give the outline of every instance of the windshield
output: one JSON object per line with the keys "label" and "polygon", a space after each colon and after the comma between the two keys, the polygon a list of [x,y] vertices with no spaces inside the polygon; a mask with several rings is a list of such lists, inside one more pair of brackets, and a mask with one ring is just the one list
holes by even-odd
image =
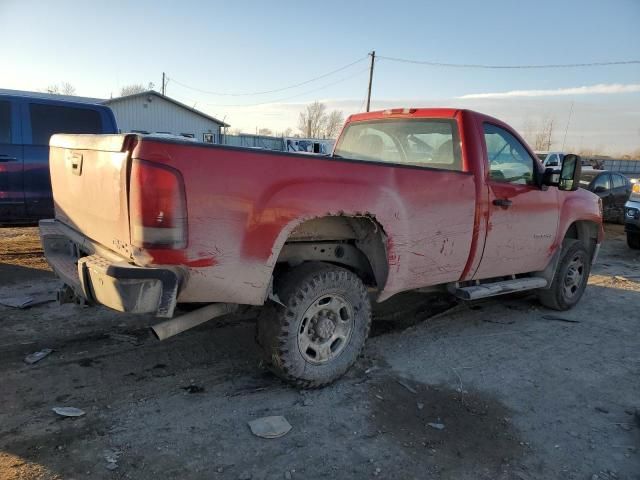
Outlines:
{"label": "windshield", "polygon": [[409,120],[393,119],[351,123],[347,126],[335,149],[334,154],[343,158],[384,162],[451,170],[462,170],[459,135],[455,121],[446,119],[431,119]]}

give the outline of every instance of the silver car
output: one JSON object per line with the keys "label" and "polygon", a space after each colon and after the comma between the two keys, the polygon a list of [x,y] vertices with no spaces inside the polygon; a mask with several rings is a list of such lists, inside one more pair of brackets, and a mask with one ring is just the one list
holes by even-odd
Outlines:
{"label": "silver car", "polygon": [[624,220],[628,246],[633,249],[640,249],[640,181],[636,181],[632,187],[632,192],[628,200],[625,205],[625,216]]}

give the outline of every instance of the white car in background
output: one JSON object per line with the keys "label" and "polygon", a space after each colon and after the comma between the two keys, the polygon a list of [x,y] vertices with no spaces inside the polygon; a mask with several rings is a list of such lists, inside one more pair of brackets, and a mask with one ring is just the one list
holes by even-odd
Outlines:
{"label": "white car in background", "polygon": [[[535,154],[541,161],[544,167],[555,167],[560,168],[563,159],[565,155],[565,152],[553,151],[536,151]],[[582,170],[589,170],[593,168],[590,162],[586,159],[582,159]]]}

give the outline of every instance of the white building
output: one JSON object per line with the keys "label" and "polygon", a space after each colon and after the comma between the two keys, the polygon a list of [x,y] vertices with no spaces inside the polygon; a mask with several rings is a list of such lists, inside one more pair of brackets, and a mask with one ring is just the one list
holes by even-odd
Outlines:
{"label": "white building", "polygon": [[111,108],[115,116],[117,125],[121,132],[154,133],[160,133],[184,136],[208,143],[218,143],[221,133],[221,128],[230,126],[217,119],[152,90],[140,93],[106,100],[102,102]]}

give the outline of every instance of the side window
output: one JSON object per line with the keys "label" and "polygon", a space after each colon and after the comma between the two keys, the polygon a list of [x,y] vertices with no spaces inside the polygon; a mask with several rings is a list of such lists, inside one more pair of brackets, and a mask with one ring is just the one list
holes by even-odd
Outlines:
{"label": "side window", "polygon": [[0,144],[8,144],[12,143],[11,136],[11,106],[10,102],[4,101],[0,101]]}
{"label": "side window", "polygon": [[626,186],[626,182],[624,178],[621,176],[613,173],[612,178],[612,188],[623,188]]}
{"label": "side window", "polygon": [[486,145],[489,164],[489,176],[491,180],[516,184],[529,184],[533,181],[534,165],[533,160],[523,145],[509,132],[492,124],[484,123],[484,136]]}
{"label": "side window", "polygon": [[51,136],[56,133],[68,133],[72,134],[91,133],[101,133],[102,129],[100,114],[95,110],[88,108],[78,108],[34,103],[30,105],[30,111],[32,134],[32,144],[37,145],[48,145]]}
{"label": "side window", "polygon": [[594,180],[592,187],[592,191],[596,192],[599,188],[601,190],[599,191],[609,190],[611,187],[610,183],[609,176],[608,174],[604,174],[599,176]]}

